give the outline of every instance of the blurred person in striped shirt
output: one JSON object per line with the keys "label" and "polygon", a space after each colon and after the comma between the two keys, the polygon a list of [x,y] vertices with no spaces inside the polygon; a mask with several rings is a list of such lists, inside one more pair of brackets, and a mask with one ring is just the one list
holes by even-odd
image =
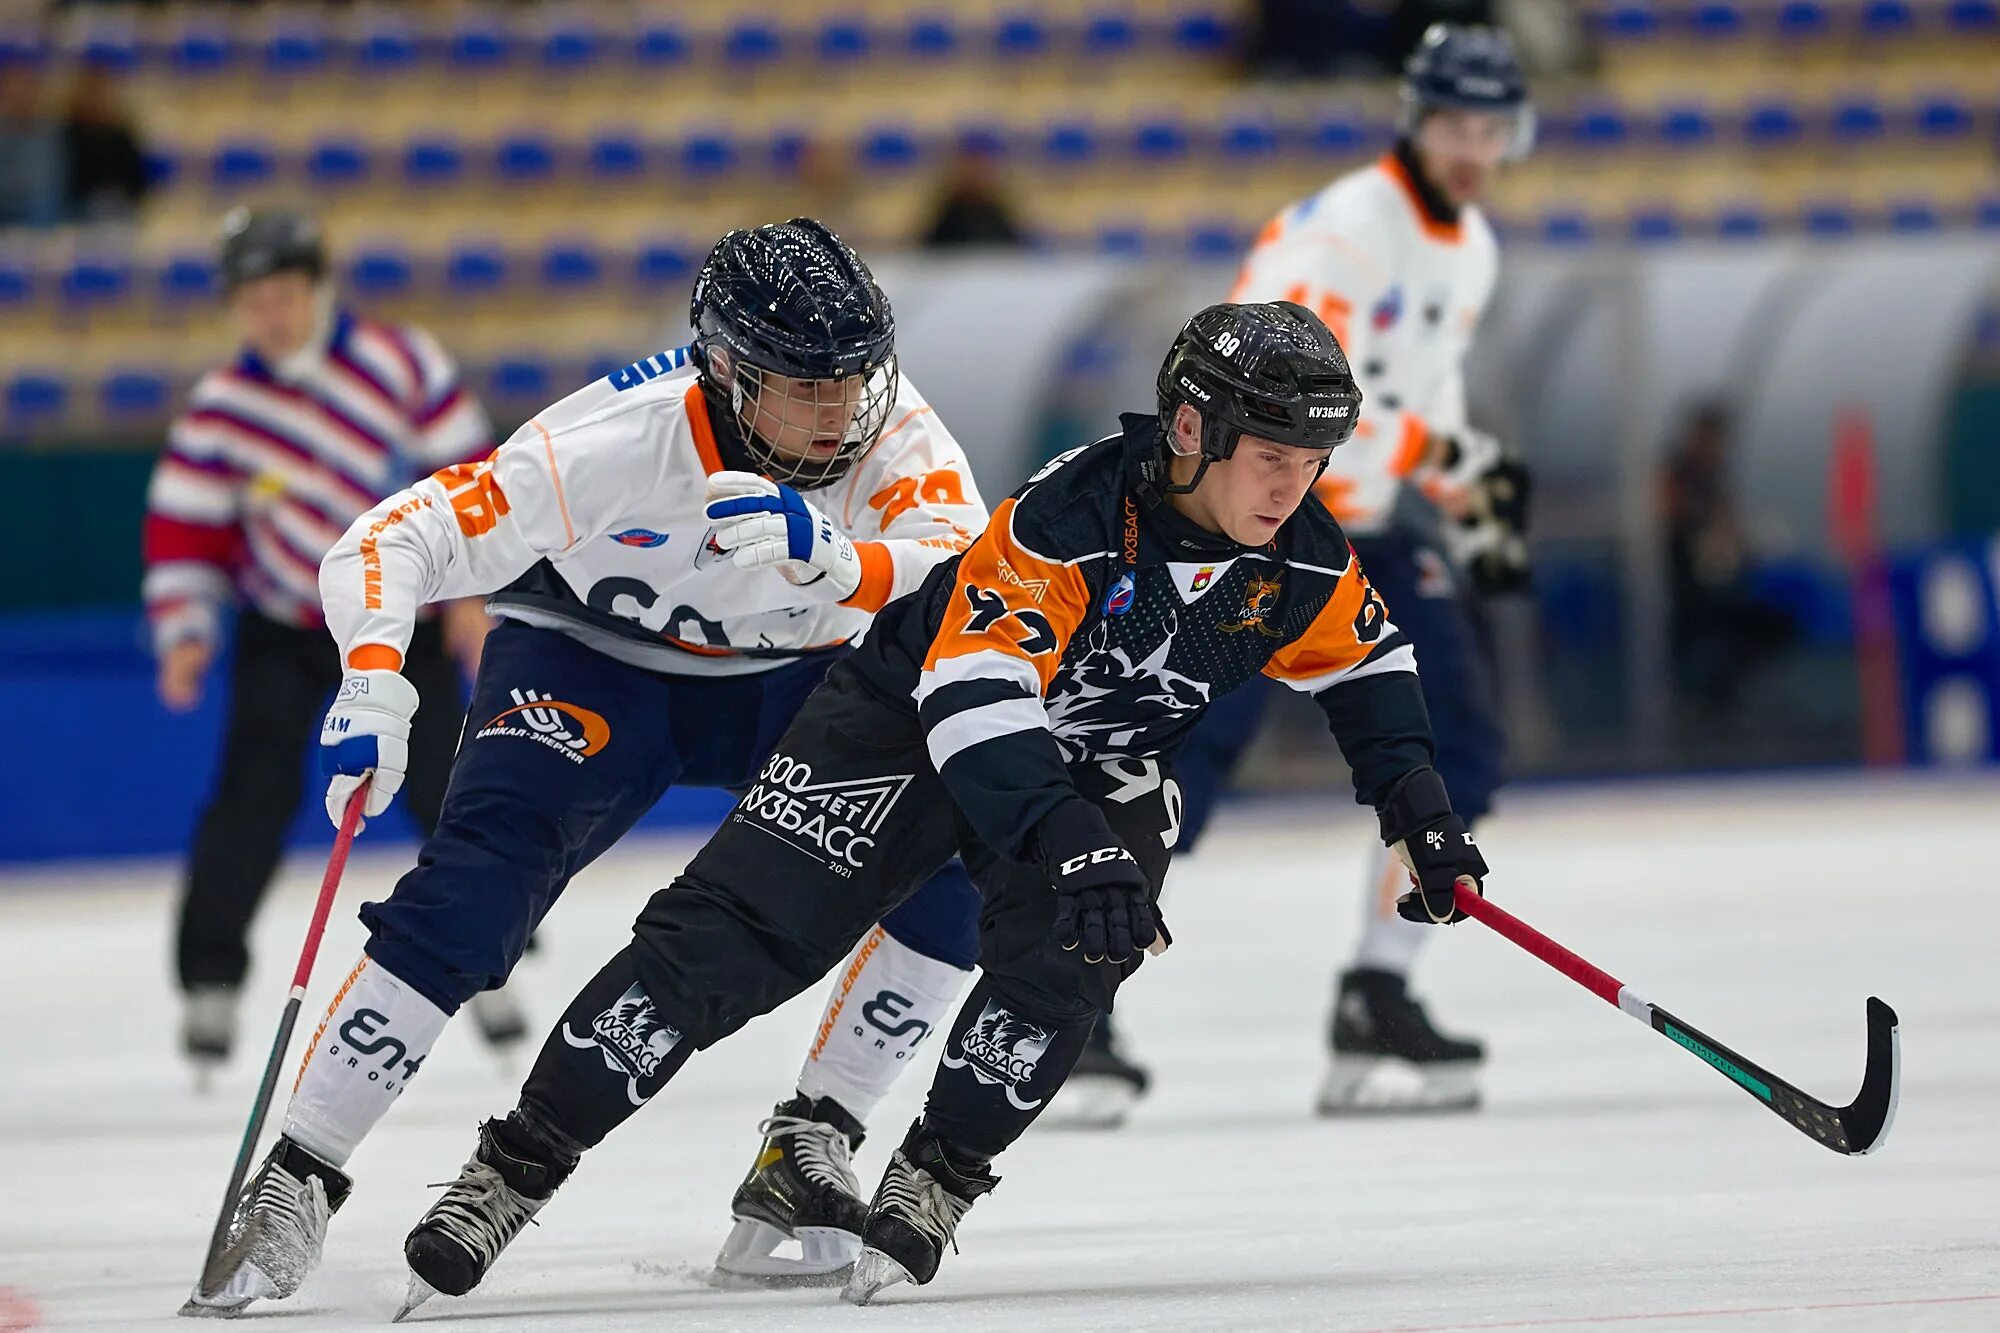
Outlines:
{"label": "blurred person in striped shirt", "polygon": [[[247,934],[300,801],[304,759],[342,667],[321,610],[317,579],[321,558],[352,521],[384,498],[436,470],[483,456],[493,448],[491,424],[436,341],[421,329],[373,322],[340,306],[328,278],[326,250],[314,221],[290,211],[237,209],[225,219],[219,261],[242,351],[196,384],[151,480],[144,536],[144,597],[157,658],[159,698],[174,713],[198,706],[233,607],[235,655],[220,772],[194,835],[179,912],[175,964],[185,1003],[182,1041],[199,1074],[227,1058],[233,1043],[238,993],[249,966]],[[478,598],[445,603],[414,634],[407,671],[427,702],[410,738],[409,809],[426,836],[435,828],[458,738],[464,693],[458,670],[475,666],[489,621]],[[499,1000],[487,1031],[496,1044],[522,1035],[520,1018]]]}

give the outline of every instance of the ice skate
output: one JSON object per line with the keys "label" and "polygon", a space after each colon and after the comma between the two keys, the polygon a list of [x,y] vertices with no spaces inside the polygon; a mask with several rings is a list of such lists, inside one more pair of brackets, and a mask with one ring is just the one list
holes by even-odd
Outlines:
{"label": "ice skate", "polygon": [[232,1051],[236,1031],[239,994],[237,988],[228,986],[196,986],[185,993],[181,1030],[181,1048],[193,1065],[198,1089],[205,1092],[214,1073],[228,1058]]}
{"label": "ice skate", "polygon": [[505,1248],[535,1216],[574,1167],[574,1162],[559,1162],[513,1121],[490,1120],[482,1126],[475,1154],[406,1239],[405,1253],[412,1275],[410,1293],[395,1319],[402,1319],[433,1294],[464,1295],[481,1281]]}
{"label": "ice skate", "polygon": [[1478,1078],[1485,1052],[1480,1041],[1443,1035],[1433,1027],[1422,1005],[1409,997],[1404,978],[1383,970],[1356,968],[1342,976],[1332,1024],[1332,1065],[1319,1093],[1316,1111],[1323,1116],[1409,1112],[1462,1111],[1476,1109],[1480,1101]]}
{"label": "ice skate", "polygon": [[483,991],[473,997],[466,1006],[484,1040],[502,1060],[528,1036],[528,1027],[525,1013],[510,989]]}
{"label": "ice skate", "polygon": [[179,1313],[185,1316],[233,1316],[258,1299],[282,1299],[293,1295],[319,1262],[329,1218],[347,1197],[351,1182],[346,1175],[282,1136],[258,1172],[244,1188],[223,1250],[206,1266],[196,1288]]}
{"label": "ice skate", "polygon": [[1150,1085],[1150,1072],[1122,1055],[1108,1014],[1100,1015],[1075,1067],[1038,1121],[1038,1126],[1061,1129],[1113,1129],[1121,1127]]}
{"label": "ice skate", "polygon": [[[860,1251],[867,1213],[851,1158],[863,1139],[863,1127],[830,1097],[813,1101],[800,1094],[778,1106],[758,1127],[765,1139],[754,1164],[731,1200],[733,1226],[715,1262],[717,1277],[726,1285],[742,1282],[763,1285],[835,1285],[844,1280]],[[799,1248],[796,1257],[776,1251],[794,1241]]]}
{"label": "ice skate", "polygon": [[893,1155],[870,1207],[863,1237],[865,1244],[842,1294],[844,1302],[867,1305],[879,1291],[903,1281],[923,1286],[935,1276],[946,1247],[955,1248],[955,1228],[974,1202],[1000,1182],[986,1164],[962,1168],[947,1158],[941,1138],[925,1129],[919,1119]]}

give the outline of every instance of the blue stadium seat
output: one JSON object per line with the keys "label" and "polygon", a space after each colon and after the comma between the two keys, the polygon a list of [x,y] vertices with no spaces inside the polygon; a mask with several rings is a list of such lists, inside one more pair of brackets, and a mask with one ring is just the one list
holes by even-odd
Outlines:
{"label": "blue stadium seat", "polygon": [[1647,0],[1619,0],[1602,8],[1597,14],[1597,28],[1606,39],[1630,41],[1643,41],[1658,38],[1662,29],[1661,15],[1656,5]]}
{"label": "blue stadium seat", "polygon": [[0,65],[26,65],[41,69],[48,63],[50,56],[49,45],[46,39],[27,29],[0,30]]}
{"label": "blue stadium seat", "polygon": [[107,29],[91,32],[84,40],[80,54],[85,64],[119,74],[129,74],[141,64],[142,48],[136,32],[126,29]]}
{"label": "blue stadium seat", "polygon": [[268,143],[243,140],[223,143],[216,148],[209,160],[209,177],[211,185],[219,191],[230,192],[259,189],[270,184],[277,174],[277,159],[275,151]]}
{"label": "blue stadium seat", "polygon": [[1132,224],[1109,224],[1098,228],[1093,238],[1096,251],[1109,256],[1124,258],[1142,258],[1151,251],[1151,240],[1143,226]]}
{"label": "blue stadium seat", "polygon": [[710,178],[730,173],[740,164],[741,146],[723,130],[691,133],[681,144],[678,155],[681,170],[691,176]]}
{"label": "blue stadium seat", "polygon": [[763,158],[768,170],[779,177],[795,177],[818,142],[815,136],[807,131],[791,127],[783,127],[773,131],[764,145]]}
{"label": "blue stadium seat", "polygon": [[1186,157],[1190,147],[1190,137],[1186,124],[1174,119],[1156,118],[1143,121],[1134,127],[1131,138],[1131,151],[1142,161],[1157,163],[1177,161]]}
{"label": "blue stadium seat", "polygon": [[1661,108],[1655,131],[1661,144],[1676,148],[1701,148],[1712,144],[1716,136],[1716,123],[1710,108],[1694,103],[1677,103]]}
{"label": "blue stadium seat", "polygon": [[1741,120],[1741,133],[1746,142],[1756,147],[1781,147],[1796,144],[1802,136],[1804,127],[1802,117],[1797,107],[1787,102],[1772,100],[1753,101],[1746,109]]}
{"label": "blue stadium seat", "polygon": [[447,257],[445,267],[445,282],[447,290],[454,295],[468,296],[489,294],[503,289],[508,283],[511,266],[506,252],[495,243],[469,242],[454,247]]}
{"label": "blue stadium seat", "polygon": [[870,28],[862,18],[851,16],[837,16],[822,22],[815,39],[815,50],[821,61],[834,66],[854,64],[866,59],[872,54],[874,38]]}
{"label": "blue stadium seat", "polygon": [[1855,209],[1851,203],[1839,200],[1820,200],[1806,203],[1801,207],[1799,221],[1807,235],[1818,238],[1835,239],[1851,236],[1856,231],[1858,223]]}
{"label": "blue stadium seat", "polygon": [[148,181],[156,188],[166,188],[182,176],[182,162],[180,153],[170,146],[154,144],[142,150]]}
{"label": "blue stadium seat", "polygon": [[1237,34],[1227,15],[1218,11],[1197,10],[1179,15],[1174,22],[1172,32],[1173,46],[1183,54],[1206,58],[1222,57],[1232,53],[1237,43]]}
{"label": "blue stadium seat", "polygon": [[1916,27],[1916,15],[1914,7],[1908,0],[1865,0],[1858,16],[1861,30],[1871,38],[1899,37],[1909,35]]}
{"label": "blue stadium seat", "polygon": [[421,137],[408,142],[402,156],[402,170],[405,180],[413,186],[436,187],[454,185],[463,178],[465,171],[465,152],[456,140],[431,137]]}
{"label": "blue stadium seat", "polygon": [[1817,39],[1826,36],[1831,30],[1831,15],[1827,6],[1822,0],[1785,0],[1777,8],[1773,16],[1776,30],[1780,36],[1791,39]]}
{"label": "blue stadium seat", "polygon": [[557,72],[572,72],[588,68],[601,62],[608,52],[609,43],[605,32],[593,23],[579,18],[570,18],[558,22],[543,33],[539,46],[539,59],[544,69]]}
{"label": "blue stadium seat", "polygon": [[220,293],[221,284],[215,257],[205,253],[190,253],[170,257],[162,263],[157,276],[157,293],[160,300],[169,304],[203,303],[212,300]]}
{"label": "blue stadium seat", "polygon": [[2000,193],[1989,193],[1976,200],[1972,207],[1972,222],[1982,230],[2000,230]]}
{"label": "blue stadium seat", "polygon": [[25,370],[16,374],[7,382],[5,396],[6,419],[11,423],[26,426],[43,424],[63,416],[67,411],[70,389],[68,382],[55,371]]}
{"label": "blue stadium seat", "polygon": [[1324,112],[1307,129],[1307,145],[1312,152],[1328,156],[1348,156],[1364,152],[1368,141],[1368,128],[1360,113],[1343,108]]}
{"label": "blue stadium seat", "polygon": [[1887,130],[1887,117],[1882,106],[1870,95],[1859,94],[1842,97],[1830,110],[1829,129],[1833,138],[1839,141],[1853,143],[1877,140],[1883,137]]}
{"label": "blue stadium seat", "polygon": [[132,368],[112,370],[100,383],[98,398],[100,409],[108,417],[138,417],[157,418],[165,415],[171,404],[173,389],[171,378],[161,371]]}
{"label": "blue stadium seat", "polygon": [[887,125],[870,128],[861,135],[858,155],[859,163],[865,171],[892,173],[910,170],[922,161],[922,149],[916,131],[908,126]]}
{"label": "blue stadium seat", "polygon": [[1279,145],[1277,130],[1269,121],[1259,118],[1244,118],[1228,121],[1221,126],[1218,137],[1218,146],[1224,160],[1239,162],[1260,162],[1275,156]]}
{"label": "blue stadium seat", "polygon": [[1188,227],[1186,246],[1189,257],[1197,261],[1237,261],[1249,248],[1252,238],[1243,228],[1227,220],[1196,221]]}
{"label": "blue stadium seat", "polygon": [[685,63],[691,55],[691,43],[684,29],[674,23],[655,20],[644,25],[634,38],[634,55],[638,62],[646,67],[659,68]]}
{"label": "blue stadium seat", "polygon": [[1546,211],[1540,219],[1539,234],[1544,244],[1559,246],[1588,245],[1596,239],[1596,225],[1584,211],[1570,208],[1557,208]]}
{"label": "blue stadium seat", "polygon": [[594,286],[602,280],[604,268],[603,257],[593,244],[581,239],[552,241],[543,251],[540,263],[540,279],[548,286],[571,290]]}
{"label": "blue stadium seat", "polygon": [[646,165],[646,155],[644,146],[636,135],[624,132],[606,132],[595,137],[590,143],[588,152],[590,172],[599,178],[618,179],[634,177],[643,173]]}
{"label": "blue stadium seat", "polygon": [[1120,9],[1092,14],[1086,17],[1080,35],[1081,48],[1086,55],[1097,60],[1109,60],[1133,54],[1139,43],[1139,28],[1129,13]]}
{"label": "blue stadium seat", "polygon": [[397,21],[375,14],[370,16],[371,22],[359,35],[354,54],[355,63],[362,72],[379,76],[400,74],[414,68],[423,57],[422,47],[414,30]]}
{"label": "blue stadium seat", "polygon": [[982,154],[995,158],[1004,158],[1011,152],[1011,146],[1006,126],[996,122],[961,123],[952,136],[953,145],[960,151]]}
{"label": "blue stadium seat", "polygon": [[447,57],[453,67],[466,73],[481,73],[504,68],[512,58],[514,41],[512,31],[495,17],[475,13],[452,30],[447,42]]}
{"label": "blue stadium seat", "polygon": [[634,256],[633,276],[641,286],[660,287],[680,283],[692,277],[698,258],[683,245],[670,239],[642,243]]}
{"label": "blue stadium seat", "polygon": [[491,366],[487,379],[490,395],[499,399],[545,406],[553,397],[554,373],[552,365],[545,359],[532,353],[523,353],[500,359]]}
{"label": "blue stadium seat", "polygon": [[318,142],[309,149],[306,160],[306,177],[313,186],[325,189],[347,187],[366,181],[373,169],[372,152],[368,145],[357,139],[342,138]]}
{"label": "blue stadium seat", "polygon": [[17,255],[0,254],[0,310],[15,308],[29,303],[34,298],[36,285],[34,272],[24,259]]}
{"label": "blue stadium seat", "polygon": [[1041,16],[1032,12],[1017,12],[1002,15],[996,20],[992,34],[992,51],[998,58],[1009,60],[1035,60],[1047,55],[1053,37],[1048,24]]}
{"label": "blue stadium seat", "polygon": [[539,182],[548,180],[555,174],[558,163],[557,146],[548,138],[539,134],[515,133],[502,138],[493,150],[493,164],[496,174],[503,180],[514,182]]}
{"label": "blue stadium seat", "polygon": [[228,29],[202,25],[185,28],[168,42],[169,65],[179,75],[196,77],[224,72],[234,63],[238,53],[236,44]]}
{"label": "blue stadium seat", "polygon": [[1627,220],[1627,236],[1635,244],[1654,245],[1676,242],[1682,238],[1684,225],[1678,213],[1669,205],[1644,205],[1633,208]]}
{"label": "blue stadium seat", "polygon": [[1075,166],[1094,162],[1103,150],[1098,129],[1087,121],[1064,121],[1050,124],[1044,131],[1041,142],[1042,157],[1052,166]]}
{"label": "blue stadium seat", "polygon": [[1731,240],[1744,240],[1760,238],[1768,235],[1771,225],[1770,217],[1762,205],[1753,201],[1724,204],[1718,211],[1715,220],[1715,229],[1719,237]]}
{"label": "blue stadium seat", "polygon": [[355,249],[352,253],[347,268],[348,283],[356,295],[365,299],[378,299],[400,297],[410,292],[415,284],[415,265],[409,253],[397,247],[377,244]]}
{"label": "blue stadium seat", "polygon": [[331,43],[326,32],[320,27],[292,21],[272,32],[262,46],[262,61],[267,73],[280,77],[296,77],[323,73],[331,57]]}
{"label": "blue stadium seat", "polygon": [[1903,234],[1936,232],[1943,226],[1942,214],[1934,200],[1918,197],[1901,197],[1891,202],[1888,209],[1888,224],[1891,231]]}
{"label": "blue stadium seat", "polygon": [[1624,146],[1631,137],[1632,129],[1629,119],[1623,109],[1611,103],[1595,103],[1575,110],[1568,127],[1570,140],[1581,149],[1616,149]]}
{"label": "blue stadium seat", "polygon": [[1694,7],[1688,17],[1689,30],[1698,38],[1717,41],[1738,39],[1745,35],[1749,23],[1743,5],[1735,0],[1706,0]]}
{"label": "blue stadium seat", "polygon": [[1947,21],[1953,30],[1965,34],[1989,35],[2000,28],[2000,3],[1995,0],[1952,0],[1946,10]]}
{"label": "blue stadium seat", "polygon": [[785,53],[784,34],[774,23],[761,20],[743,20],[732,24],[724,34],[723,51],[725,58],[732,64],[751,67],[767,65],[782,59]]}
{"label": "blue stadium seat", "polygon": [[962,44],[962,35],[948,12],[915,16],[910,20],[904,35],[904,44],[910,56],[925,60],[939,60],[952,58],[958,54]]}
{"label": "blue stadium seat", "polygon": [[1959,96],[1947,93],[1932,93],[1921,98],[1914,109],[1914,123],[1919,134],[1929,139],[1958,139],[1969,135],[1974,127],[1974,112]]}

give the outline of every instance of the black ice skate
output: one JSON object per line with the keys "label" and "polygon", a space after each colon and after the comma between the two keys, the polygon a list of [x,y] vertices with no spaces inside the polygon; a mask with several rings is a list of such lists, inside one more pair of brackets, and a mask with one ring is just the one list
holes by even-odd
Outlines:
{"label": "black ice skate", "polygon": [[[724,1280],[746,1280],[764,1285],[835,1285],[843,1281],[860,1251],[867,1212],[851,1157],[863,1140],[863,1127],[830,1097],[813,1101],[801,1094],[779,1105],[757,1127],[764,1140],[756,1159],[731,1201],[734,1225],[714,1264]],[[798,1257],[776,1253],[790,1241],[798,1243]]]}
{"label": "black ice skate", "polygon": [[869,1210],[864,1233],[865,1244],[841,1297],[855,1306],[868,1304],[879,1291],[902,1281],[925,1285],[935,1276],[947,1245],[955,1249],[955,1228],[976,1199],[1000,1183],[987,1164],[961,1165],[950,1160],[942,1140],[917,1120],[891,1159]]}
{"label": "black ice skate", "polygon": [[539,1211],[574,1168],[574,1161],[563,1161],[510,1116],[509,1121],[490,1120],[482,1126],[475,1154],[406,1239],[405,1253],[412,1275],[406,1302],[394,1318],[398,1322],[434,1294],[464,1295],[479,1283],[502,1252]]}
{"label": "black ice skate", "polygon": [[320,1260],[328,1221],[346,1199],[352,1182],[344,1173],[281,1135],[256,1175],[243,1187],[224,1247],[205,1268],[196,1288],[179,1312],[182,1316],[234,1316],[256,1299],[283,1299],[294,1294]]}
{"label": "black ice skate", "polygon": [[1076,1065],[1036,1122],[1038,1127],[1068,1129],[1113,1129],[1121,1127],[1150,1084],[1150,1072],[1122,1055],[1109,1014],[1100,1014]]}
{"label": "black ice skate", "polygon": [[1422,1006],[1408,995],[1404,978],[1386,971],[1358,967],[1342,975],[1332,1022],[1332,1065],[1318,1096],[1317,1111],[1322,1115],[1471,1110],[1479,1105],[1478,1075],[1485,1056],[1482,1042],[1442,1035],[1431,1024]]}

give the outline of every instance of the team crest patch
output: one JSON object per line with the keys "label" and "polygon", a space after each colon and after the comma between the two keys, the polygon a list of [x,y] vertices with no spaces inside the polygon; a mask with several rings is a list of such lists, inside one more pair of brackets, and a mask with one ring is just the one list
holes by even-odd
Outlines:
{"label": "team crest patch", "polygon": [[611,539],[625,546],[640,548],[656,548],[665,544],[669,539],[669,534],[641,528],[634,528],[611,534]]}
{"label": "team crest patch", "polygon": [[590,1034],[574,1033],[566,1021],[560,1029],[567,1045],[580,1049],[598,1049],[607,1069],[627,1077],[627,1096],[634,1106],[643,1105],[650,1095],[642,1096],[639,1089],[641,1080],[655,1078],[662,1063],[684,1037],[680,1031],[660,1019],[653,1002],[641,983],[635,981],[616,1001],[593,1020]]}
{"label": "team crest patch", "polygon": [[1371,311],[1371,322],[1376,331],[1385,332],[1393,328],[1400,319],[1403,306],[1403,298],[1400,286],[1391,288],[1378,302]]}
{"label": "team crest patch", "polygon": [[1236,633],[1252,629],[1268,637],[1282,637],[1279,631],[1273,630],[1265,624],[1265,618],[1273,608],[1282,584],[1278,578],[1267,579],[1252,575],[1244,595],[1244,601],[1236,622],[1219,626],[1222,633]]}
{"label": "team crest patch", "polygon": [[1102,612],[1107,616],[1120,616],[1130,611],[1135,599],[1135,582],[1132,574],[1128,572],[1121,575],[1108,591]]}
{"label": "team crest patch", "polygon": [[994,1000],[988,1000],[978,1020],[963,1036],[957,1056],[947,1049],[940,1062],[947,1069],[968,1069],[981,1084],[1002,1086],[1009,1102],[1019,1110],[1033,1110],[1046,1098],[1027,1100],[1020,1095],[1020,1086],[1032,1078],[1053,1039],[1054,1031],[1016,1016]]}
{"label": "team crest patch", "polygon": [[1215,573],[1215,566],[1203,566],[1197,572],[1190,585],[1190,593],[1198,593],[1204,591],[1212,581]]}

